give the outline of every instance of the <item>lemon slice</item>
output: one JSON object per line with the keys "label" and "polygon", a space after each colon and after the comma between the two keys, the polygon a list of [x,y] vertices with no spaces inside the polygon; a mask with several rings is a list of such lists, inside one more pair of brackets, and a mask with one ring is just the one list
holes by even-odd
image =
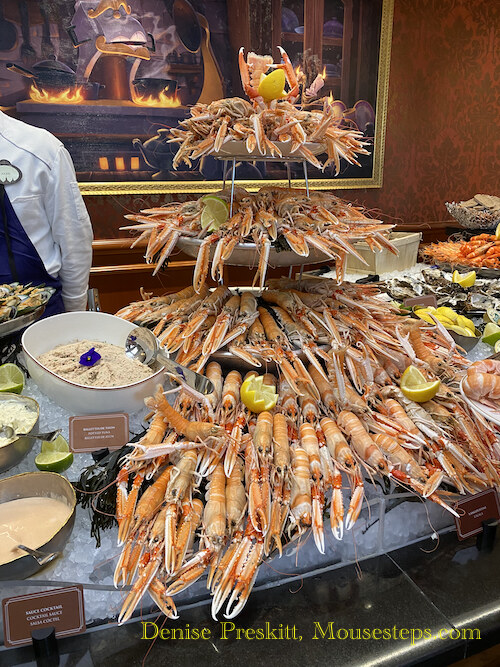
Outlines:
{"label": "lemon slice", "polygon": [[22,392],[25,380],[24,374],[21,369],[12,363],[7,363],[0,366],[0,392],[9,392],[19,394]]}
{"label": "lemon slice", "polygon": [[69,468],[73,462],[73,455],[69,450],[69,445],[65,438],[61,434],[53,442],[43,441],[41,447],[41,452],[35,459],[35,464],[38,469],[44,471],[56,472],[60,473]]}
{"label": "lemon slice", "polygon": [[229,205],[225,200],[213,195],[209,195],[203,198],[203,208],[200,221],[203,229],[208,228],[208,231],[214,231],[220,228],[227,220],[229,216]]}
{"label": "lemon slice", "polygon": [[449,327],[446,328],[462,336],[467,337],[475,337],[475,333],[474,333],[468,328],[463,326],[456,325]]}
{"label": "lemon slice", "polygon": [[457,283],[464,288],[467,288],[473,286],[476,280],[476,272],[474,271],[469,272],[461,276],[457,270],[454,270],[452,277],[452,282]]}
{"label": "lemon slice", "polygon": [[492,346],[500,339],[500,326],[492,322],[488,322],[485,327],[483,333],[482,341]]}
{"label": "lemon slice", "polygon": [[240,391],[240,396],[243,403],[250,411],[257,413],[273,409],[276,405],[278,397],[274,386],[264,385],[264,376],[258,376],[252,375],[243,382]]}
{"label": "lemon slice", "polygon": [[470,319],[462,315],[458,315],[456,319],[456,323],[458,326],[466,328],[470,330],[475,337],[475,327],[474,322]]}
{"label": "lemon slice", "polygon": [[436,313],[434,313],[435,316],[437,320],[447,328],[452,328],[450,327],[454,326],[454,321],[443,315],[440,315]]}
{"label": "lemon slice", "polygon": [[414,311],[414,314],[419,318],[433,325],[435,325],[435,321],[431,318],[427,309],[419,309]]}
{"label": "lemon slice", "polygon": [[457,319],[458,315],[454,310],[449,307],[448,307],[442,306],[444,307],[440,307],[435,311],[435,315],[439,318],[438,319],[442,316],[443,316],[454,323]]}
{"label": "lemon slice", "polygon": [[258,94],[263,97],[265,101],[269,101],[282,98],[286,95],[284,89],[286,78],[283,69],[276,69],[268,75],[262,75],[260,81],[258,88]]}
{"label": "lemon slice", "polygon": [[438,392],[440,385],[440,380],[431,381],[427,381],[425,377],[419,369],[411,365],[405,371],[401,378],[400,388],[405,397],[411,400],[419,403],[431,400]]}
{"label": "lemon slice", "polygon": [[500,352],[500,340],[498,340],[495,344],[494,350],[495,352],[496,353]]}
{"label": "lemon slice", "polygon": [[500,223],[496,226],[495,236],[497,239],[500,238]]}

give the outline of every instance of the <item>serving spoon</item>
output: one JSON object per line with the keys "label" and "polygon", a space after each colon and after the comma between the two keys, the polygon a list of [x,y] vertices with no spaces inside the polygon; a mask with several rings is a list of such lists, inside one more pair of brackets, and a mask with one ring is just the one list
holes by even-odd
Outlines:
{"label": "serving spoon", "polygon": [[9,439],[13,438],[17,436],[22,437],[38,439],[50,442],[54,441],[61,432],[60,428],[53,431],[43,433],[33,434],[19,434],[10,426],[5,425],[0,428],[0,437]]}
{"label": "serving spoon", "polygon": [[46,553],[38,550],[37,549],[33,549],[19,543],[16,548],[26,551],[30,555],[37,561],[40,566],[43,566],[49,563],[59,556],[60,556],[62,552],[58,551],[50,553]]}
{"label": "serving spoon", "polygon": [[159,345],[156,336],[148,329],[144,327],[135,327],[128,335],[125,344],[125,353],[129,358],[137,360],[147,365],[152,365],[156,360],[163,365],[168,372],[174,376],[181,378],[183,382],[200,394],[206,395],[211,394],[214,390],[213,383],[206,377],[173,361],[163,349]]}

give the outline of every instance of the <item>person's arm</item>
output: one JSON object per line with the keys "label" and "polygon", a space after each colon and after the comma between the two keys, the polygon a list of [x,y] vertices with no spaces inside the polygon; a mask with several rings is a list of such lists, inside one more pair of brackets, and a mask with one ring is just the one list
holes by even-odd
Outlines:
{"label": "person's arm", "polygon": [[59,275],[62,285],[62,295],[66,311],[85,310],[86,306],[89,274],[92,260],[92,243],[93,235],[90,220],[77,183],[74,167],[70,156],[65,148],[61,146],[52,167],[44,200],[44,204],[54,241],[60,247],[62,264]]}

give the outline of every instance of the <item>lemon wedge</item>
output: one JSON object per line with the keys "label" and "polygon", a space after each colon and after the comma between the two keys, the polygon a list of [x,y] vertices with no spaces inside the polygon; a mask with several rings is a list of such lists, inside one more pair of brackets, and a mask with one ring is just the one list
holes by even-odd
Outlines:
{"label": "lemon wedge", "polygon": [[500,223],[496,226],[495,236],[497,239],[500,238]]}
{"label": "lemon wedge", "polygon": [[276,69],[268,75],[262,75],[258,88],[258,94],[263,97],[265,101],[270,101],[274,99],[280,99],[286,96],[284,89],[286,79],[284,71],[281,69]]}
{"label": "lemon wedge", "polygon": [[466,317],[462,315],[458,315],[456,319],[456,324],[461,327],[463,327],[470,330],[475,337],[475,326],[473,321]]}
{"label": "lemon wedge", "polygon": [[427,381],[425,377],[419,369],[411,364],[404,372],[401,378],[400,388],[405,397],[415,402],[422,403],[430,400],[436,396],[440,386],[440,380],[431,381]]}
{"label": "lemon wedge", "polygon": [[462,276],[456,269],[452,276],[452,282],[457,283],[463,288],[467,288],[473,286],[476,280],[476,272],[472,271],[467,273]]}
{"label": "lemon wedge", "polygon": [[474,333],[468,328],[463,326],[456,325],[449,327],[446,328],[453,332],[465,337],[475,337],[475,333]]}
{"label": "lemon wedge", "polygon": [[435,325],[435,324],[434,320],[430,317],[429,312],[427,309],[419,309],[414,311],[414,314],[421,319],[433,325]]}
{"label": "lemon wedge", "polygon": [[435,313],[439,320],[441,316],[443,316],[454,323],[457,319],[458,315],[454,310],[449,307],[442,306],[442,307],[437,308],[437,309]]}
{"label": "lemon wedge", "polygon": [[213,195],[207,195],[202,199],[203,207],[200,220],[202,229],[208,228],[209,232],[218,230],[227,220],[229,216],[229,204],[223,199]]}
{"label": "lemon wedge", "polygon": [[253,412],[258,413],[271,410],[276,406],[278,398],[275,387],[264,384],[264,376],[251,375],[241,384],[240,394],[241,400],[246,407]]}

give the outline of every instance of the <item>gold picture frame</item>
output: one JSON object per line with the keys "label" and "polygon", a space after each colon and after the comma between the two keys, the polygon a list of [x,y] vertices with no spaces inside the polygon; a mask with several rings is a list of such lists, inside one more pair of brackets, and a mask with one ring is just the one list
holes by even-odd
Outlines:
{"label": "gold picture frame", "polygon": [[[377,88],[377,110],[375,122],[375,132],[373,170],[372,178],[347,178],[309,179],[309,187],[320,190],[341,189],[382,188],[389,82],[394,0],[383,0],[382,6],[379,47],[379,58]],[[138,194],[142,195],[168,193],[188,193],[197,194],[218,191],[222,186],[222,181],[196,181],[139,181],[117,182],[83,182],[79,184],[82,195],[105,195]],[[289,183],[285,180],[269,180],[238,180],[237,184],[250,190],[257,190],[264,184],[268,186],[283,186]],[[301,179],[293,179],[291,183],[293,187],[305,187],[305,181]]]}
{"label": "gold picture frame", "polygon": [[[347,17],[354,7],[366,9],[364,23],[361,33],[361,24],[353,24],[358,26],[358,40],[362,41],[360,35],[368,35],[369,49],[363,54],[363,59],[356,64],[356,53],[353,49],[354,56],[350,56],[351,50],[341,50],[340,54],[352,68],[351,75],[361,61],[365,68],[363,81],[371,82],[369,86],[371,91],[365,99],[372,102],[374,108],[371,109],[370,123],[374,119],[374,123],[370,125],[370,132],[368,136],[373,137],[373,157],[365,172],[369,171],[370,177],[357,177],[355,169],[350,169],[348,177],[316,177],[308,176],[309,186],[315,189],[342,189],[381,188],[383,181],[383,172],[389,80],[394,0],[380,0],[372,5],[370,0],[342,0],[344,7],[344,21],[349,20]],[[88,170],[80,168],[81,179],[79,186],[82,194],[87,196],[98,195],[141,195],[177,193],[195,194],[218,191],[222,186],[222,180],[153,180],[99,180],[91,181],[82,179],[92,177]],[[316,43],[312,37],[312,33],[319,30],[319,54],[322,48],[323,20],[328,17],[316,9],[324,6],[320,0],[305,0],[303,5],[304,11],[302,21],[306,26],[306,33],[300,47],[304,51],[312,46],[314,51]],[[282,4],[281,0],[272,0],[273,14],[273,27],[271,33],[272,44],[277,43],[292,33],[282,32],[281,14]],[[271,178],[264,178],[257,180],[237,180],[238,185],[251,190],[256,190],[263,185],[270,186],[283,186],[288,184],[288,179],[276,180],[276,175],[270,174]],[[23,112],[23,106],[27,116],[20,115],[20,119],[38,125],[37,109],[42,109],[44,105],[28,109],[30,101],[22,101],[14,100],[14,114]],[[54,132],[58,136],[60,130],[63,135],[71,137],[74,132],[72,122],[73,112],[68,109],[65,116],[67,125],[62,128],[57,126],[45,128]],[[234,19],[231,26],[231,18],[228,13],[232,51],[237,51],[241,43],[245,44],[245,34],[236,34]],[[80,109],[80,116],[75,108],[76,115],[74,117],[77,122],[79,118],[84,118],[80,137],[85,138],[87,132],[92,132],[92,115],[84,116],[86,110]],[[353,105],[356,99],[363,96],[363,92],[354,95],[354,89],[358,90],[358,82],[351,86],[351,92],[347,93],[344,102]],[[37,11],[38,3],[28,0],[30,7],[29,21],[33,20],[33,26],[37,25],[41,19],[37,18]],[[247,29],[247,36],[250,35],[250,41],[247,45],[247,51],[254,40],[258,42],[260,38],[255,31],[255,25],[250,25]],[[243,12],[244,7],[252,9],[252,0],[238,0],[238,17]],[[307,35],[308,26],[306,14],[310,17],[312,12],[315,22],[318,15],[322,18],[317,20],[318,24],[314,29],[309,28],[309,35]],[[328,37],[325,31],[324,42],[334,49],[331,44],[342,43],[341,39]],[[305,180],[301,178],[292,178],[291,183],[292,187],[305,187]],[[16,22],[17,18],[15,10],[11,8],[9,17]],[[55,9],[49,17],[50,21],[56,21],[57,15]],[[296,43],[300,34],[297,26],[296,34],[291,36]],[[68,0],[68,13],[75,4]],[[345,71],[342,67],[342,87],[344,84]],[[343,97],[342,91],[335,92],[335,97]],[[195,68],[200,65],[188,65],[183,67]],[[35,73],[41,80],[41,75],[37,71],[35,65]],[[149,0],[138,0],[138,4],[145,3]],[[204,19],[201,15],[197,14],[199,20]],[[46,119],[49,112],[48,108],[45,112]],[[161,178],[163,174],[158,174],[155,178]],[[376,86],[374,81],[375,73],[377,77]],[[52,6],[49,0],[47,7]],[[85,40],[80,42],[85,45]],[[42,63],[38,63],[41,69]],[[21,66],[16,70],[22,70]],[[257,45],[252,48],[258,49]],[[375,93],[377,98],[373,99]]]}

